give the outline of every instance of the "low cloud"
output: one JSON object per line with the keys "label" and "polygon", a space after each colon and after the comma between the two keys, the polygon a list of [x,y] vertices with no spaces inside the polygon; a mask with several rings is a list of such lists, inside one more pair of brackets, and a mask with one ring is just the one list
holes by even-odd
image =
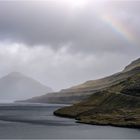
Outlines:
{"label": "low cloud", "polygon": [[117,53],[111,53],[93,54],[91,55],[80,52],[77,53],[73,53],[69,52],[69,46],[64,46],[59,49],[60,50],[56,50],[52,49],[49,45],[48,47],[40,46],[29,47],[23,44],[15,43],[9,43],[1,42],[0,45],[0,68],[1,66],[0,72],[1,76],[13,71],[18,71],[30,76],[36,79],[45,84],[50,86],[56,90],[63,88],[69,87],[73,85],[78,84],[87,80],[96,79],[114,72],[116,72],[120,70],[128,63],[131,58],[127,57],[127,53],[126,55]]}
{"label": "low cloud", "polygon": [[[140,50],[139,44],[140,30],[139,26],[140,24],[139,16],[140,11],[139,8],[140,2],[136,1],[132,2],[128,1],[119,2],[115,1],[94,2],[91,0],[85,0],[86,4],[78,7],[78,3],[74,4],[74,0],[71,0],[73,3],[66,3],[69,1],[60,0],[59,2],[56,0],[50,0],[46,1],[29,1],[31,2],[24,1],[19,1],[9,2],[11,1],[0,2],[0,77],[9,72],[16,71],[24,73],[33,77],[57,90],[63,88],[69,87],[76,84],[89,80],[99,78],[111,74],[120,70],[127,64],[134,59],[138,58]],[[135,40],[133,42],[123,36],[112,25],[103,20],[104,14],[110,14],[125,26],[127,26],[128,31],[134,36]]]}

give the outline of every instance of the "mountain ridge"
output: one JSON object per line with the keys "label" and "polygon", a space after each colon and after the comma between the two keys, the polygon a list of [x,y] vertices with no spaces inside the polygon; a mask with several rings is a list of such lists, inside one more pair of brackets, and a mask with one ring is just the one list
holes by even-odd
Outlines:
{"label": "mountain ridge", "polygon": [[109,125],[125,127],[131,127],[140,128],[140,68],[139,63],[140,65],[140,60],[139,58],[135,66],[134,67],[133,62],[130,64],[133,64],[128,66],[130,67],[126,67],[124,73],[129,72],[135,71],[136,72],[132,75],[115,84],[108,87],[106,89],[100,90],[96,92],[87,98],[87,99],[68,107],[61,108],[55,111],[54,114],[58,116],[76,118],[77,122],[89,124],[100,125]]}
{"label": "mountain ridge", "polygon": [[[114,74],[110,76],[105,77],[100,79],[95,80],[91,80],[79,85],[66,89],[61,90],[60,92],[52,93],[47,94],[39,97],[35,97],[31,99],[27,100],[27,102],[37,102],[42,103],[40,102],[46,103],[44,102],[51,103],[69,103],[67,104],[76,103],[86,99],[92,94],[102,89],[102,90],[123,80],[137,73],[139,73],[140,65],[140,59],[137,59],[130,64],[122,71]],[[133,68],[130,69],[130,68],[133,63]],[[130,70],[125,70],[129,67]]]}

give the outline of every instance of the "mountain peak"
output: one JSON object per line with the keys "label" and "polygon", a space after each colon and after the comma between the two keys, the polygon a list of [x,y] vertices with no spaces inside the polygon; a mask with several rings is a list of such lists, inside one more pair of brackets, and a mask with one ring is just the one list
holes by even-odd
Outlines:
{"label": "mountain peak", "polygon": [[42,84],[38,81],[19,72],[12,72],[7,75],[1,78],[0,79],[0,96],[1,100],[16,100],[20,100],[33,97],[36,96],[42,95],[48,93],[48,92],[52,92],[52,90],[51,88],[46,86]]}
{"label": "mountain peak", "polygon": [[124,72],[129,71],[137,67],[140,67],[140,58],[137,59],[133,61],[127,66],[125,68],[123,71]]}

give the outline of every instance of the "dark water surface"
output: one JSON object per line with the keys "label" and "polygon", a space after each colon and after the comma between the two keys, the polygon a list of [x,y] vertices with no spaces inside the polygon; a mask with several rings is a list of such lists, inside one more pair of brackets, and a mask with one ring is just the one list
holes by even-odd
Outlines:
{"label": "dark water surface", "polygon": [[88,138],[96,139],[100,138],[105,139],[137,139],[135,138],[140,139],[140,129],[123,128],[107,126],[100,126],[81,124],[75,123],[75,120],[71,119],[57,117],[53,115],[53,111],[61,107],[61,105],[41,104],[19,104],[15,103],[17,104],[0,104],[0,138],[7,139],[11,139],[9,138],[16,139],[29,139],[34,138],[38,139],[45,138],[52,139],[50,138],[57,139],[90,139]]}

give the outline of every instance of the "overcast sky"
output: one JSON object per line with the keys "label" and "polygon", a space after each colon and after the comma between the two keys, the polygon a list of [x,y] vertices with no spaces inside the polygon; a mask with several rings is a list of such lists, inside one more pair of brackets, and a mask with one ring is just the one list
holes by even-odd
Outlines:
{"label": "overcast sky", "polygon": [[51,87],[55,90],[59,90],[65,88],[84,82],[88,80],[100,78],[119,71],[132,61],[140,56],[140,44],[139,40],[140,36],[140,1],[120,1],[82,0],[53,0],[39,1],[5,1],[0,1],[0,77],[14,71],[18,71],[30,76]]}

